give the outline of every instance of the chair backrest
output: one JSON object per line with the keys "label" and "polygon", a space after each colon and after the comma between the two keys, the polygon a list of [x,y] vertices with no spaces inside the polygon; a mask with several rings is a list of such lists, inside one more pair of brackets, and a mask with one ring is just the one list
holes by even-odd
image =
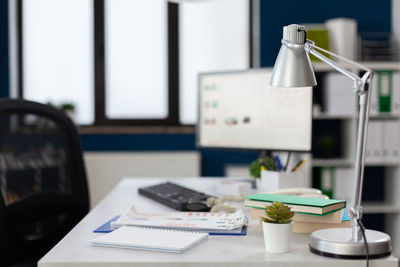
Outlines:
{"label": "chair backrest", "polygon": [[50,106],[24,100],[6,99],[0,99],[0,245],[0,266],[7,265],[16,262],[24,257],[38,259],[53,246],[77,223],[86,215],[89,209],[89,196],[86,175],[79,136],[73,123],[64,113]]}

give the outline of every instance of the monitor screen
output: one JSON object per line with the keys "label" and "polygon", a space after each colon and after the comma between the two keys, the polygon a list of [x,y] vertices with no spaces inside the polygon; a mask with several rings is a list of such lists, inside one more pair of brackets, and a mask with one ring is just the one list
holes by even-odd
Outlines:
{"label": "monitor screen", "polygon": [[296,88],[281,88],[269,86],[272,68],[267,69],[257,69],[235,72],[199,74],[199,113],[197,129],[197,143],[198,147],[270,150],[305,151],[311,150],[312,102],[312,87]]}

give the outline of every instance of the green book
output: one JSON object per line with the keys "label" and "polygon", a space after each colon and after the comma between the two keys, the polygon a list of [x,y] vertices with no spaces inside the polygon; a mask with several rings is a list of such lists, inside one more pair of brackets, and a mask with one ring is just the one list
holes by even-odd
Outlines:
{"label": "green book", "polygon": [[[330,44],[329,31],[324,24],[310,24],[306,25],[307,31],[307,39],[314,41],[316,46],[317,46],[329,51],[330,50]],[[312,55],[310,55],[311,62],[312,61],[317,62],[321,62],[321,60]],[[331,56],[325,52],[321,52],[321,55],[322,54],[328,58],[331,58]]]}
{"label": "green book", "polygon": [[259,194],[254,194],[246,196],[245,205],[246,207],[259,208],[264,208],[268,203],[275,202],[282,202],[290,206],[293,211],[301,213],[319,215],[324,215],[328,213],[342,209],[346,207],[346,201],[341,200],[314,198],[303,197],[287,195],[271,194],[267,194],[261,193]]}

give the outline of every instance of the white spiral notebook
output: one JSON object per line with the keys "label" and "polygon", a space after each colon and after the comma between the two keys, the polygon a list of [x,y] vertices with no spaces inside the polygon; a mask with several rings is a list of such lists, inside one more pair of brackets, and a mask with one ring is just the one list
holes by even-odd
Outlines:
{"label": "white spiral notebook", "polygon": [[194,245],[208,238],[208,233],[202,233],[186,231],[151,228],[136,227],[128,226],[123,226],[112,232],[98,237],[89,242],[93,245],[97,246],[116,247],[133,249],[150,250],[167,252],[180,253]]}

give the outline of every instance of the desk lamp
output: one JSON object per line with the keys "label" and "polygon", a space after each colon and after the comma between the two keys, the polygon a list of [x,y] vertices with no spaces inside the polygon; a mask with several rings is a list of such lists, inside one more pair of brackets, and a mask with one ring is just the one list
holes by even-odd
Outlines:
{"label": "desk lamp", "polygon": [[[316,46],[313,41],[307,40],[305,27],[300,25],[293,24],[284,27],[283,32],[282,46],[277,57],[270,82],[271,86],[284,87],[311,87],[317,85],[313,68],[309,57],[309,53],[313,55],[350,79],[354,82],[353,91],[358,96],[359,106],[358,131],[355,158],[354,186],[351,205],[348,209],[348,214],[351,220],[351,228],[334,228],[318,230],[312,233],[309,246],[311,251],[320,255],[333,257],[352,258],[376,258],[390,255],[391,251],[391,238],[386,234],[381,232],[370,230],[365,230],[361,222],[362,215],[361,200],[365,155],[365,150],[369,112],[370,92],[370,86],[373,76],[373,71],[355,62],[339,56],[331,52]],[[361,77],[345,68],[345,66],[349,67],[351,66],[356,67],[366,72]],[[321,51],[331,56],[340,60],[341,64],[328,58],[316,50]]]}

